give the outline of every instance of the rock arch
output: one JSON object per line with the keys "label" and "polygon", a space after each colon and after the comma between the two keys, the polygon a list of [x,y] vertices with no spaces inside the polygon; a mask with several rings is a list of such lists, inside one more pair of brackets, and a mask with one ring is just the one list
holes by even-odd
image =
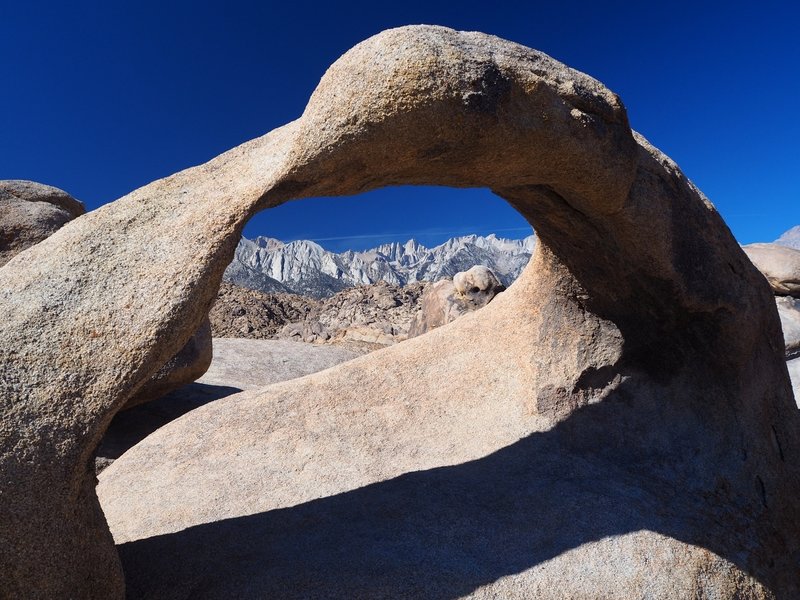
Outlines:
{"label": "rock arch", "polygon": [[[661,482],[651,490],[681,490],[704,499],[705,512],[686,515],[661,546],[644,544],[645,550],[684,548],[691,567],[707,573],[710,590],[753,597],[797,594],[798,581],[791,567],[798,555],[798,449],[800,429],[783,360],[780,328],[768,286],[746,258],[711,205],[668,158],[630,130],[621,100],[598,82],[535,51],[485,34],[421,26],[386,31],[356,46],[329,68],[300,119],[196,167],[150,184],[74,222],[0,269],[1,347],[2,434],[0,438],[0,593],[5,596],[121,597],[124,585],[119,560],[95,494],[91,455],[112,416],[149,376],[184,345],[206,314],[244,223],[254,212],[303,196],[352,194],[383,185],[423,183],[456,186],[488,186],[518,209],[536,228],[540,243],[524,278],[483,316],[408,343],[415,352],[432,357],[431,343],[442,344],[471,328],[517,319],[519,347],[485,343],[480,354],[448,364],[451,378],[476,382],[476,366],[519,374],[498,396],[519,398],[541,432],[554,431],[561,447],[592,464],[621,467],[636,489],[636,477]],[[442,373],[427,370],[416,385],[434,398]],[[325,381],[359,385],[355,371],[339,369]],[[699,533],[722,519],[736,524],[730,532]],[[384,359],[375,355],[359,360],[362,370]]]}

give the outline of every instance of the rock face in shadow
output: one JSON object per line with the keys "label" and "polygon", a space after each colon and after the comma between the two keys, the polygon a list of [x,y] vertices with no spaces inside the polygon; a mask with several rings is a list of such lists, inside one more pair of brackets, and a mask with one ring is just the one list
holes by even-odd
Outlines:
{"label": "rock face in shadow", "polygon": [[787,358],[794,358],[800,355],[800,299],[789,297],[784,297],[778,296],[776,299],[776,304],[781,322]]}
{"label": "rock face in shadow", "polygon": [[[130,597],[264,597],[280,583],[306,597],[416,597],[502,596],[791,598],[798,597],[800,425],[784,360],[780,326],[769,286],[740,249],[714,208],[668,158],[631,130],[620,99],[596,81],[533,50],[484,34],[421,26],[386,31],[356,46],[328,69],[300,119],[202,165],[155,182],[68,225],[0,268],[0,344],[2,419],[0,440],[0,594],[9,596],[122,597],[122,567],[95,494],[91,455],[113,414],[188,340],[206,315],[245,223],[254,212],[293,198],[353,194],[383,185],[424,184],[489,187],[527,217],[540,237],[525,275],[485,308],[425,335],[310,376],[213,402],[171,423],[128,452],[101,475],[100,496],[123,559]],[[153,550],[187,558],[166,570],[154,563]]]}
{"label": "rock face in shadow", "polygon": [[165,363],[138,391],[135,395],[128,400],[123,409],[127,409],[157,399],[182,386],[190,383],[200,378],[208,369],[212,360],[212,337],[210,320],[206,318],[202,323],[200,327],[179,352]]}
{"label": "rock face in shadow", "polygon": [[18,253],[48,237],[66,223],[86,212],[83,204],[62,190],[49,185],[23,180],[0,180],[0,267]]}

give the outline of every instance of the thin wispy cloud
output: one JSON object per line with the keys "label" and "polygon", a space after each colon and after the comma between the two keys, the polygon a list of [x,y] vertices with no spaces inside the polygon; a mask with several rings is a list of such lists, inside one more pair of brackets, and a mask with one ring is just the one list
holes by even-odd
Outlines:
{"label": "thin wispy cloud", "polygon": [[468,235],[474,233],[479,230],[488,230],[494,233],[527,232],[532,233],[532,228],[528,227],[500,228],[482,227],[476,227],[472,228],[452,229],[429,229],[399,232],[386,232],[370,234],[358,234],[327,237],[318,237],[312,236],[296,239],[309,239],[316,242],[327,241],[366,240],[376,239],[383,240],[388,238],[405,237],[411,238],[416,237],[434,236],[447,235],[451,236],[460,235]]}

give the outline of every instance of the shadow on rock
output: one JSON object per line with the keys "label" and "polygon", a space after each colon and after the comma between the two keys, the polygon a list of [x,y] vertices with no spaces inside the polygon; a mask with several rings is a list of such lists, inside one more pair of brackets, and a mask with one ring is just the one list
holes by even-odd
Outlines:
{"label": "shadow on rock", "polygon": [[[677,553],[710,551],[764,581],[742,557],[756,555],[751,529],[760,518],[752,512],[752,498],[737,497],[725,480],[728,466],[716,464],[712,441],[699,456],[688,446],[684,462],[668,455],[673,445],[659,440],[682,435],[680,431],[666,430],[657,418],[641,422],[635,445],[608,428],[610,419],[636,420],[636,413],[652,417],[657,395],[642,401],[641,392],[620,390],[602,404],[585,407],[550,431],[530,435],[483,458],[461,464],[414,472],[347,492],[285,508],[210,523],[118,546],[126,575],[129,598],[405,598],[452,599],[471,594],[483,586],[539,566],[545,569],[519,583],[516,594],[537,594],[531,586],[548,584],[548,569],[573,572],[601,570],[610,589],[622,589],[630,573],[606,563],[606,546],[587,554],[599,563],[586,563],[586,552],[562,558],[554,565],[545,562],[592,542],[636,532],[645,532],[644,542],[612,540],[611,550],[620,550],[619,544],[648,544],[651,564],[630,562],[634,575],[663,578],[670,565],[676,567],[675,578],[693,577],[679,571],[681,556],[671,555],[680,540],[697,548],[680,547]],[[694,575],[701,580],[725,562],[710,556],[708,573]],[[692,413],[686,401],[686,415],[678,415],[663,403],[672,418],[704,418]],[[634,554],[628,545],[620,553]],[[642,440],[651,446],[642,451]]]}
{"label": "shadow on rock", "polygon": [[113,419],[97,451],[96,457],[98,473],[130,448],[161,427],[192,410],[208,403],[242,391],[235,387],[199,383],[195,382],[184,386],[154,401],[117,413]]}

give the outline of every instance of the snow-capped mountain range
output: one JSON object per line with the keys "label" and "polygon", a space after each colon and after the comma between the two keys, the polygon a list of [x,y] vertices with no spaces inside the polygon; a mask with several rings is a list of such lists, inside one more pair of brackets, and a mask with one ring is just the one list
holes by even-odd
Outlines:
{"label": "snow-capped mountain range", "polygon": [[535,241],[534,235],[519,240],[499,238],[493,234],[485,237],[472,235],[453,238],[435,248],[427,248],[412,239],[404,243],[389,243],[364,251],[331,252],[312,241],[302,240],[285,243],[273,238],[259,237],[253,240],[242,238],[236,250],[235,258],[226,270],[224,278],[233,283],[254,289],[271,292],[283,291],[321,298],[351,286],[376,283],[381,280],[398,285],[421,281],[433,281],[452,276],[477,264],[488,266],[507,287],[519,275],[531,256]]}

